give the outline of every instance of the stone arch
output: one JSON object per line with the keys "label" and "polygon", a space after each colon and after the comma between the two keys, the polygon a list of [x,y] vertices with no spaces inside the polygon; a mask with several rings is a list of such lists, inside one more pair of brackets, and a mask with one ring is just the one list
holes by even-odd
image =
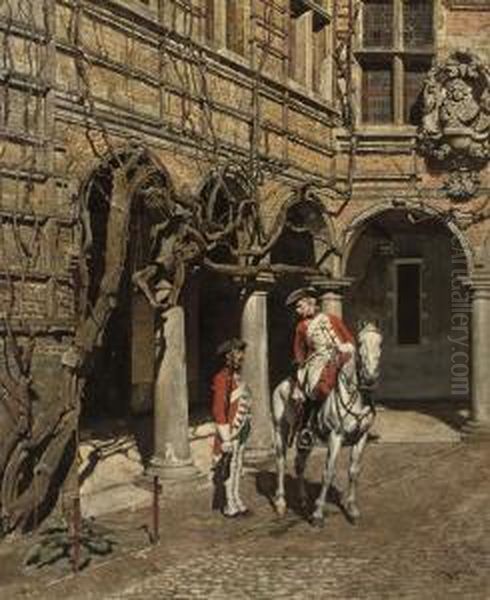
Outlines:
{"label": "stone arch", "polygon": [[[233,225],[239,214],[243,215],[244,210],[255,219],[255,214],[251,214],[254,209],[252,200],[254,189],[239,166],[232,164],[226,164],[209,172],[200,183],[197,189],[197,196],[203,219],[209,229],[219,230],[222,234],[228,231],[232,242],[236,244],[239,233]],[[219,245],[209,253],[209,258],[218,262],[236,262],[225,245]]]}
{"label": "stone arch", "polygon": [[[331,250],[335,243],[335,232],[332,221],[326,214],[323,204],[315,197],[306,197],[298,192],[288,196],[281,205],[275,216],[271,229],[272,235],[271,262],[274,262],[274,256],[282,242],[285,248],[288,244],[287,236],[289,231],[298,234],[298,244],[292,243],[294,253],[295,246],[301,246],[300,238],[303,237],[304,250],[295,258],[291,256],[291,261],[285,260],[290,264],[323,268],[327,273],[335,270],[331,258],[332,254]],[[305,251],[309,237],[310,252]]]}
{"label": "stone arch", "polygon": [[136,143],[125,143],[115,144],[114,147],[104,153],[101,157],[95,158],[88,163],[85,168],[85,173],[81,179],[79,194],[81,198],[85,195],[89,184],[95,173],[102,167],[111,165],[113,169],[124,165],[127,160],[131,157],[137,157],[137,161],[138,165],[146,165],[163,174],[173,194],[174,192],[174,187],[170,173],[157,154],[152,150]]}
{"label": "stone arch", "polygon": [[341,261],[341,276],[345,275],[348,260],[352,249],[370,221],[390,210],[398,210],[416,213],[421,213],[439,220],[459,242],[464,253],[469,273],[472,272],[475,266],[475,254],[467,237],[455,223],[451,220],[445,219],[443,214],[437,209],[417,201],[404,200],[402,201],[390,201],[380,202],[357,214],[344,229],[341,235],[340,245],[342,258]]}
{"label": "stone arch", "polygon": [[[81,269],[82,291],[79,303],[82,314],[89,321],[94,307],[101,307],[98,317],[99,327],[96,344],[91,348],[93,366],[104,363],[109,366],[102,371],[107,378],[107,394],[99,394],[101,399],[107,398],[108,410],[124,405],[124,410],[133,409],[132,379],[130,366],[135,357],[133,349],[137,336],[145,335],[146,351],[154,353],[154,314],[146,299],[134,292],[131,278],[134,271],[146,265],[151,259],[152,247],[156,240],[151,240],[150,229],[164,219],[174,203],[174,189],[168,172],[156,157],[147,149],[127,146],[97,161],[83,183],[80,192],[80,215],[83,233]],[[153,374],[148,372],[146,378],[147,409],[151,406],[151,391]],[[145,324],[137,332],[133,325],[137,320]],[[96,378],[88,378],[89,387]],[[127,352],[117,351],[118,347],[124,348]],[[112,267],[114,271],[112,277],[108,272]],[[127,392],[126,402],[121,400]],[[98,390],[92,390],[95,398]],[[110,365],[114,366],[115,372],[111,371]]]}
{"label": "stone arch", "polygon": [[[364,319],[376,319],[382,328],[385,349],[382,360],[382,378],[378,392],[378,398],[391,402],[406,400],[448,399],[454,397],[451,363],[452,349],[450,340],[454,325],[452,318],[454,311],[461,311],[462,298],[469,298],[460,280],[474,270],[474,254],[467,238],[454,222],[447,220],[439,211],[418,202],[395,201],[380,203],[358,214],[344,231],[342,250],[342,275],[353,280],[345,295],[344,315],[351,328]],[[460,394],[459,401],[468,400]],[[469,323],[469,316],[464,320]]]}

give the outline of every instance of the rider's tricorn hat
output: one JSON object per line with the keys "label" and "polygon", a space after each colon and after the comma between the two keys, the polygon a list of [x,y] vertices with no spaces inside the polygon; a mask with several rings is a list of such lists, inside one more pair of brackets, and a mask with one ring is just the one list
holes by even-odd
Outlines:
{"label": "rider's tricorn hat", "polygon": [[285,304],[287,307],[295,305],[299,300],[306,298],[317,298],[318,294],[314,288],[310,287],[303,287],[305,288],[300,288],[290,293],[286,299]]}
{"label": "rider's tricorn hat", "polygon": [[233,350],[245,350],[247,345],[246,341],[236,338],[231,338],[221,343],[218,347],[216,353],[219,356],[224,356]]}

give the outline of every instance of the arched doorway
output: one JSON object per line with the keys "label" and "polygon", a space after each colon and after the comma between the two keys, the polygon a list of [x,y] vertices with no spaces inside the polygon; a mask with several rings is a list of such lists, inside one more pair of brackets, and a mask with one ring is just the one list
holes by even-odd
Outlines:
{"label": "arched doorway", "polygon": [[292,343],[296,319],[294,312],[285,306],[286,297],[294,289],[309,285],[307,272],[317,269],[324,272],[326,276],[331,272],[331,250],[332,238],[320,205],[316,201],[295,199],[286,210],[284,224],[280,235],[270,252],[270,264],[280,264],[298,268],[298,272],[285,274],[277,279],[276,284],[268,299],[270,384],[272,388],[292,372]]}
{"label": "arched doorway", "polygon": [[[239,283],[219,267],[237,264],[237,257],[233,255],[232,247],[236,247],[236,232],[215,245],[207,253],[206,258],[214,267],[201,266],[189,277],[184,293],[187,353],[187,373],[189,389],[189,416],[194,423],[209,418],[212,378],[220,365],[216,352],[219,345],[228,338],[240,336],[241,303]],[[227,228],[233,218],[240,204],[249,194],[246,183],[240,175],[230,168],[224,168],[220,172],[212,174],[202,186],[199,196],[201,205],[209,230],[219,232]]]}
{"label": "arched doorway", "polygon": [[[378,399],[390,403],[405,401],[449,400],[466,402],[469,398],[470,332],[470,316],[469,299],[466,304],[460,301],[468,296],[459,279],[469,271],[469,257],[459,238],[436,213],[431,214],[416,207],[395,208],[391,205],[357,221],[346,246],[344,262],[345,275],[355,280],[345,296],[344,315],[348,324],[354,329],[360,319],[376,320],[380,325],[384,336],[380,384],[376,393]],[[465,360],[467,385],[455,375],[454,366],[455,351],[451,336],[456,322],[455,315],[464,326],[463,334],[468,356]]]}
{"label": "arched doorway", "polygon": [[[108,266],[109,254],[121,251],[125,257],[124,268],[120,277],[116,298],[112,302],[110,314],[91,359],[91,366],[87,380],[82,408],[81,427],[97,428],[101,421],[117,421],[126,428],[134,415],[149,414],[153,407],[154,377],[157,352],[155,330],[156,314],[139,288],[134,285],[132,277],[135,272],[147,265],[158,241],[153,234],[153,228],[165,218],[165,202],[171,194],[171,185],[167,174],[143,151],[138,157],[129,159],[125,154],[107,160],[96,169],[85,187],[86,233],[89,237],[86,243],[87,261],[87,299],[82,311],[89,312],[100,294],[101,279]],[[130,216],[126,233],[127,239],[118,239],[119,249],[109,249],[108,234],[109,212],[111,208],[115,171],[130,163],[132,168],[127,171],[127,197],[121,199],[129,209]]]}

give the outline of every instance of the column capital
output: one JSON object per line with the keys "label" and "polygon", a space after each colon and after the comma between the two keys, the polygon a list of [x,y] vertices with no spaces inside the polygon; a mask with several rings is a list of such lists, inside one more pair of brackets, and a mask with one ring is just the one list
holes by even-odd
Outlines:
{"label": "column capital", "polygon": [[255,279],[255,283],[258,288],[262,290],[268,290],[273,287],[276,281],[276,277],[272,273],[268,272],[259,273]]}
{"label": "column capital", "polygon": [[345,290],[349,288],[354,281],[354,278],[349,277],[337,278],[331,278],[327,276],[313,276],[307,278],[308,283],[319,290],[323,293],[337,293],[342,294]]}
{"label": "column capital", "polygon": [[248,279],[245,284],[243,280],[237,279],[237,283],[242,284],[242,292],[245,296],[249,296],[252,294],[266,294],[272,289],[276,282],[275,276],[269,272],[265,271],[260,273],[253,279]]}
{"label": "column capital", "polygon": [[473,295],[478,295],[479,297],[490,298],[490,270],[480,270],[475,272],[468,276],[461,277],[459,278],[463,286],[468,287]]}

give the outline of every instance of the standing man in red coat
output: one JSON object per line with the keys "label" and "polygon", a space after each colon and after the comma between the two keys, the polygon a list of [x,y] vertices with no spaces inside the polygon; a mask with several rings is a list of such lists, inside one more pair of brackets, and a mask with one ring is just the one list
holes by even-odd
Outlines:
{"label": "standing man in red coat", "polygon": [[298,400],[305,399],[310,401],[309,406],[304,410],[305,416],[303,423],[306,427],[306,431],[301,432],[300,439],[306,439],[312,444],[312,433],[309,427],[311,419],[310,413],[324,401],[335,386],[339,370],[348,361],[355,351],[355,342],[353,336],[341,319],[334,315],[323,313],[320,309],[316,296],[316,291],[311,288],[301,288],[291,293],[286,300],[286,305],[294,308],[298,317],[293,346],[294,361],[297,368],[296,376],[297,386],[293,393],[293,397]]}
{"label": "standing man in red coat", "polygon": [[[251,410],[251,395],[248,387],[241,377],[241,372],[245,353],[246,345],[244,341],[234,338],[220,345],[217,352],[224,362],[223,366],[214,376],[212,386],[212,412],[216,427],[216,431],[213,450],[215,469],[220,471],[223,481],[215,483],[224,487],[223,506],[219,506],[224,516],[231,518],[245,515],[250,513],[240,497],[239,486],[243,463],[243,455],[246,442],[250,432]],[[226,463],[226,469],[222,468]]]}

